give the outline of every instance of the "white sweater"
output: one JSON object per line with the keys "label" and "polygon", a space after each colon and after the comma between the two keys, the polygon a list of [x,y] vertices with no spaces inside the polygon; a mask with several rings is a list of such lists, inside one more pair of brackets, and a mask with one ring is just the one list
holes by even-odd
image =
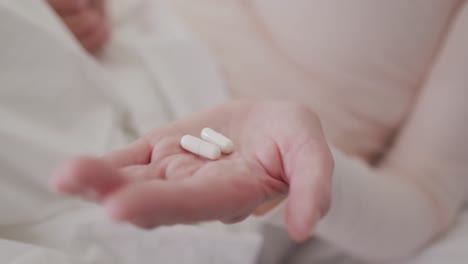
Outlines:
{"label": "white sweater", "polygon": [[[468,47],[468,5],[463,1],[417,0],[378,1],[368,0],[350,1],[290,0],[214,1],[210,0],[198,1],[196,5],[187,0],[178,0],[176,7],[193,23],[193,28],[206,38],[222,63],[232,90],[235,96],[287,98],[307,104],[321,116],[327,138],[334,147],[335,164],[333,201],[331,210],[319,225],[316,234],[350,254],[369,260],[389,260],[403,258],[415,253],[442,235],[453,223],[467,198],[468,188],[468,145],[465,138],[468,133]],[[272,222],[282,222],[282,205],[268,216]]]}

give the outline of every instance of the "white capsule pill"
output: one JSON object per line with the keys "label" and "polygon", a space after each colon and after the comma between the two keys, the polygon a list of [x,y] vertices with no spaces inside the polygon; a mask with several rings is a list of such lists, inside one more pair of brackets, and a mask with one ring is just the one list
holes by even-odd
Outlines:
{"label": "white capsule pill", "polygon": [[202,139],[195,137],[191,135],[185,135],[181,138],[180,143],[180,145],[186,150],[193,153],[204,157],[209,159],[214,160],[218,159],[221,155],[221,151],[219,147],[211,143],[202,140]]}
{"label": "white capsule pill", "polygon": [[234,145],[233,141],[220,133],[210,128],[204,128],[201,132],[201,138],[208,142],[209,142],[216,145],[220,148],[222,153],[227,154],[231,154],[234,150]]}

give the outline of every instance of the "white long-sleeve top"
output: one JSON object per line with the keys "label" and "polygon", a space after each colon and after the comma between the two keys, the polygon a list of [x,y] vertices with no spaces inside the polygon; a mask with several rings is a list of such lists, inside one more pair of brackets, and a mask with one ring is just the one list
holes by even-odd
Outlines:
{"label": "white long-sleeve top", "polygon": [[[305,0],[199,1],[193,6],[189,1],[179,0],[176,6],[193,24],[194,28],[205,37],[224,66],[233,94],[237,96],[287,98],[307,104],[320,115],[327,138],[334,149],[335,164],[333,200],[330,212],[317,227],[316,234],[352,255],[368,260],[393,260],[407,257],[417,252],[444,234],[453,224],[467,197],[468,189],[468,145],[465,139],[468,129],[468,6],[465,1],[420,0],[416,1],[335,1]],[[282,205],[268,216],[274,223],[283,218]]]}

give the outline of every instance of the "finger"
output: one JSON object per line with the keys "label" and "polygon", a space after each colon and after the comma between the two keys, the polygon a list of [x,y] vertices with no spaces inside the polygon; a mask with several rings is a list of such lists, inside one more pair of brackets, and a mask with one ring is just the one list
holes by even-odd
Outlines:
{"label": "finger", "polygon": [[86,8],[89,4],[89,0],[47,0],[47,1],[56,12],[60,14],[72,13],[80,11]]}
{"label": "finger", "polygon": [[146,165],[134,165],[123,168],[119,170],[122,175],[132,182],[152,180],[154,179],[167,180],[180,180],[191,176],[203,165],[203,161],[190,155],[178,154],[179,155],[170,156],[160,160],[159,162],[152,162]]}
{"label": "finger", "polygon": [[81,157],[65,162],[58,167],[54,172],[51,179],[51,185],[58,192],[67,194],[78,195],[86,198],[90,198],[100,200],[110,193],[126,184],[129,181],[117,170],[102,160],[84,157]]}
{"label": "finger", "polygon": [[156,226],[195,222],[219,219],[228,219],[250,213],[265,197],[263,190],[251,175],[241,174],[234,167],[229,169],[205,170],[182,181],[155,181],[129,185],[110,196],[105,202],[105,207],[112,218],[122,221],[127,221],[144,228],[152,228]]}
{"label": "finger", "polygon": [[109,29],[106,24],[101,24],[99,28],[96,29],[96,30],[85,37],[81,38],[80,41],[82,45],[88,52],[92,54],[96,54],[103,50],[108,40],[109,36]]}
{"label": "finger", "polygon": [[178,154],[178,155],[167,157],[157,162],[152,162],[147,165],[136,165],[130,166],[120,169],[120,173],[133,182],[157,179],[164,180],[179,180],[191,176],[203,165],[203,161],[190,155]]}
{"label": "finger", "polygon": [[103,17],[94,9],[88,7],[82,11],[69,14],[63,16],[63,20],[66,25],[74,35],[78,38],[87,35],[91,32],[98,28],[103,21]]}
{"label": "finger", "polygon": [[122,149],[110,153],[104,156],[100,159],[84,158],[78,158],[65,162],[56,169],[51,180],[52,185],[58,192],[83,196],[87,196],[91,193],[100,198],[104,197],[117,187],[132,181],[139,181],[147,179],[153,179],[164,178],[170,159],[160,161],[162,162],[148,164],[150,161],[151,146],[147,143],[145,139],[140,139]]}
{"label": "finger", "polygon": [[151,160],[152,145],[147,142],[145,138],[141,138],[122,149],[113,151],[103,156],[102,159],[113,166],[117,168],[121,168],[126,167],[133,165],[140,165],[149,164]]}
{"label": "finger", "polygon": [[58,192],[68,194],[76,195],[86,199],[97,201],[102,201],[113,192],[128,184],[150,180],[164,179],[164,174],[166,169],[164,164],[136,165],[117,170],[101,160],[89,158],[80,158],[66,162],[59,167],[53,175],[52,181],[52,185]]}
{"label": "finger", "polygon": [[157,179],[161,180],[165,179],[165,175],[166,171],[167,163],[152,163],[147,165],[135,165],[127,167],[120,169],[120,173],[125,177],[132,183]]}
{"label": "finger", "polygon": [[333,169],[333,159],[325,143],[309,141],[307,143],[299,145],[289,153],[285,154],[285,169],[286,173],[289,177],[290,189],[286,212],[286,221],[289,234],[296,241],[301,242],[310,237],[313,228],[320,219],[328,210],[330,204],[331,182],[331,176]]}

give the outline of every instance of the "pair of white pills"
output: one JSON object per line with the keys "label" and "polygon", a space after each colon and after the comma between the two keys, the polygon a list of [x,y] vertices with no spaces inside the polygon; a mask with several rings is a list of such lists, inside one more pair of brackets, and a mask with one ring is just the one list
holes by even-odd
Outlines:
{"label": "pair of white pills", "polygon": [[190,135],[185,135],[181,138],[180,143],[181,147],[188,151],[212,160],[218,159],[221,155],[221,153],[226,154],[231,154],[234,150],[234,145],[232,140],[210,128],[204,128],[201,132],[201,139],[197,137]]}

